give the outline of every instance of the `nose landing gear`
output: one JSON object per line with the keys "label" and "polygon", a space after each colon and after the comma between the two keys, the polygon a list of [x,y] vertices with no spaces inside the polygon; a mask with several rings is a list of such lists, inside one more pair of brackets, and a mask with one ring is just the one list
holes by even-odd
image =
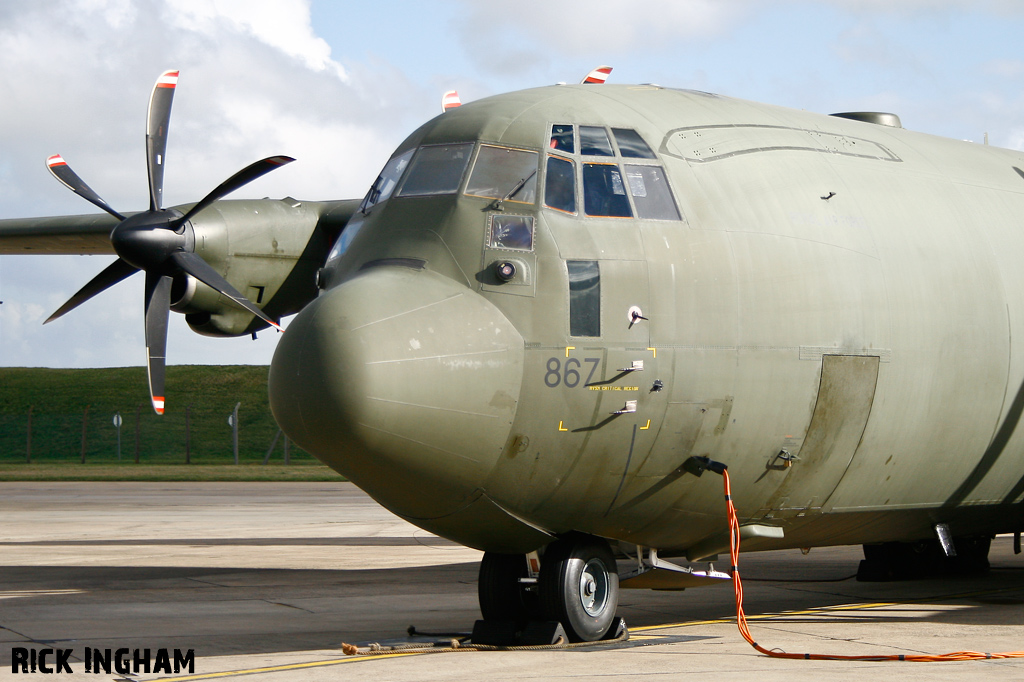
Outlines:
{"label": "nose landing gear", "polygon": [[482,559],[479,573],[478,594],[481,611],[484,620],[491,621],[510,620],[520,622],[541,619],[541,614],[536,581],[529,578],[528,566],[524,555],[487,552]]}
{"label": "nose landing gear", "polygon": [[513,620],[521,622],[532,620],[559,621],[572,642],[599,641],[606,636],[615,621],[619,586],[615,560],[606,540],[573,532],[548,546],[542,558],[540,574],[535,584],[529,577],[524,556],[486,553],[481,564],[479,587],[480,606],[485,620]]}

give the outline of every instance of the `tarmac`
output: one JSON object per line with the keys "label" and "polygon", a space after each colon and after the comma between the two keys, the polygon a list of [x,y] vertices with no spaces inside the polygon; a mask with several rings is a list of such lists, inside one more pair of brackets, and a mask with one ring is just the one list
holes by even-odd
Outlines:
{"label": "tarmac", "polygon": [[[629,642],[574,649],[353,656],[342,653],[341,642],[358,645],[448,641],[470,632],[479,614],[476,594],[479,553],[431,535],[396,518],[349,483],[0,483],[0,678],[26,679],[11,669],[15,650],[72,649],[68,659],[71,671],[42,677],[61,680],[246,679],[268,682],[288,680],[449,680],[706,679],[772,682],[860,680],[897,675],[903,680],[965,679],[1024,679],[1024,659],[931,663],[777,660],[757,653],[737,634],[733,590],[728,586],[670,592],[623,590],[618,611],[630,628]],[[992,571],[980,578],[860,584],[853,579],[862,552],[858,546],[743,554],[741,562],[747,612],[754,638],[763,646],[789,652],[858,655],[942,653],[965,650],[1004,652],[1024,650],[1024,555],[1013,555],[1012,538],[998,537],[991,552]],[[194,650],[193,672],[85,673],[86,650]],[[409,637],[409,625],[428,637]]]}

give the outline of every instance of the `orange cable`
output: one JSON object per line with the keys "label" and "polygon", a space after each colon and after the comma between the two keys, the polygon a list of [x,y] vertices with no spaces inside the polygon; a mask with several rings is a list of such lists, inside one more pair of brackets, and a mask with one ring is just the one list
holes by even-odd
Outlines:
{"label": "orange cable", "polygon": [[874,655],[852,656],[813,654],[799,654],[767,649],[761,646],[752,638],[743,607],[743,590],[738,567],[738,560],[740,545],[738,516],[732,500],[730,480],[727,469],[723,469],[724,490],[730,529],[730,553],[732,574],[736,603],[738,629],[743,638],[758,652],[774,658],[800,660],[869,661],[895,661],[928,662],[958,661],[1024,658],[1024,652],[990,653],[971,651],[963,651],[937,655]]}

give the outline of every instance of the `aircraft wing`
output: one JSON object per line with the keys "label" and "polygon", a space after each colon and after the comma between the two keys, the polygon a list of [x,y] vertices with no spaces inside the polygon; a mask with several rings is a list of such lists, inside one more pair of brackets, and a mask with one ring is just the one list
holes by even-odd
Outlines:
{"label": "aircraft wing", "polygon": [[39,254],[62,255],[89,254],[114,254],[110,239],[110,233],[119,221],[111,215],[101,213],[97,214],[0,220],[0,254]]}

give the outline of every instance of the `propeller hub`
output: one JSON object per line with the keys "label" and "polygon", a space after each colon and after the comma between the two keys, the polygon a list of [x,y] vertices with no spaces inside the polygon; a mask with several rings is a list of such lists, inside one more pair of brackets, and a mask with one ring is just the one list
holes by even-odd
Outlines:
{"label": "propeller hub", "polygon": [[158,211],[147,211],[128,217],[113,229],[110,238],[115,252],[124,260],[138,269],[172,275],[176,268],[169,262],[170,255],[176,252],[194,251],[194,236],[190,224],[186,223],[177,229],[173,229],[173,223],[182,217],[181,213],[171,208]]}

